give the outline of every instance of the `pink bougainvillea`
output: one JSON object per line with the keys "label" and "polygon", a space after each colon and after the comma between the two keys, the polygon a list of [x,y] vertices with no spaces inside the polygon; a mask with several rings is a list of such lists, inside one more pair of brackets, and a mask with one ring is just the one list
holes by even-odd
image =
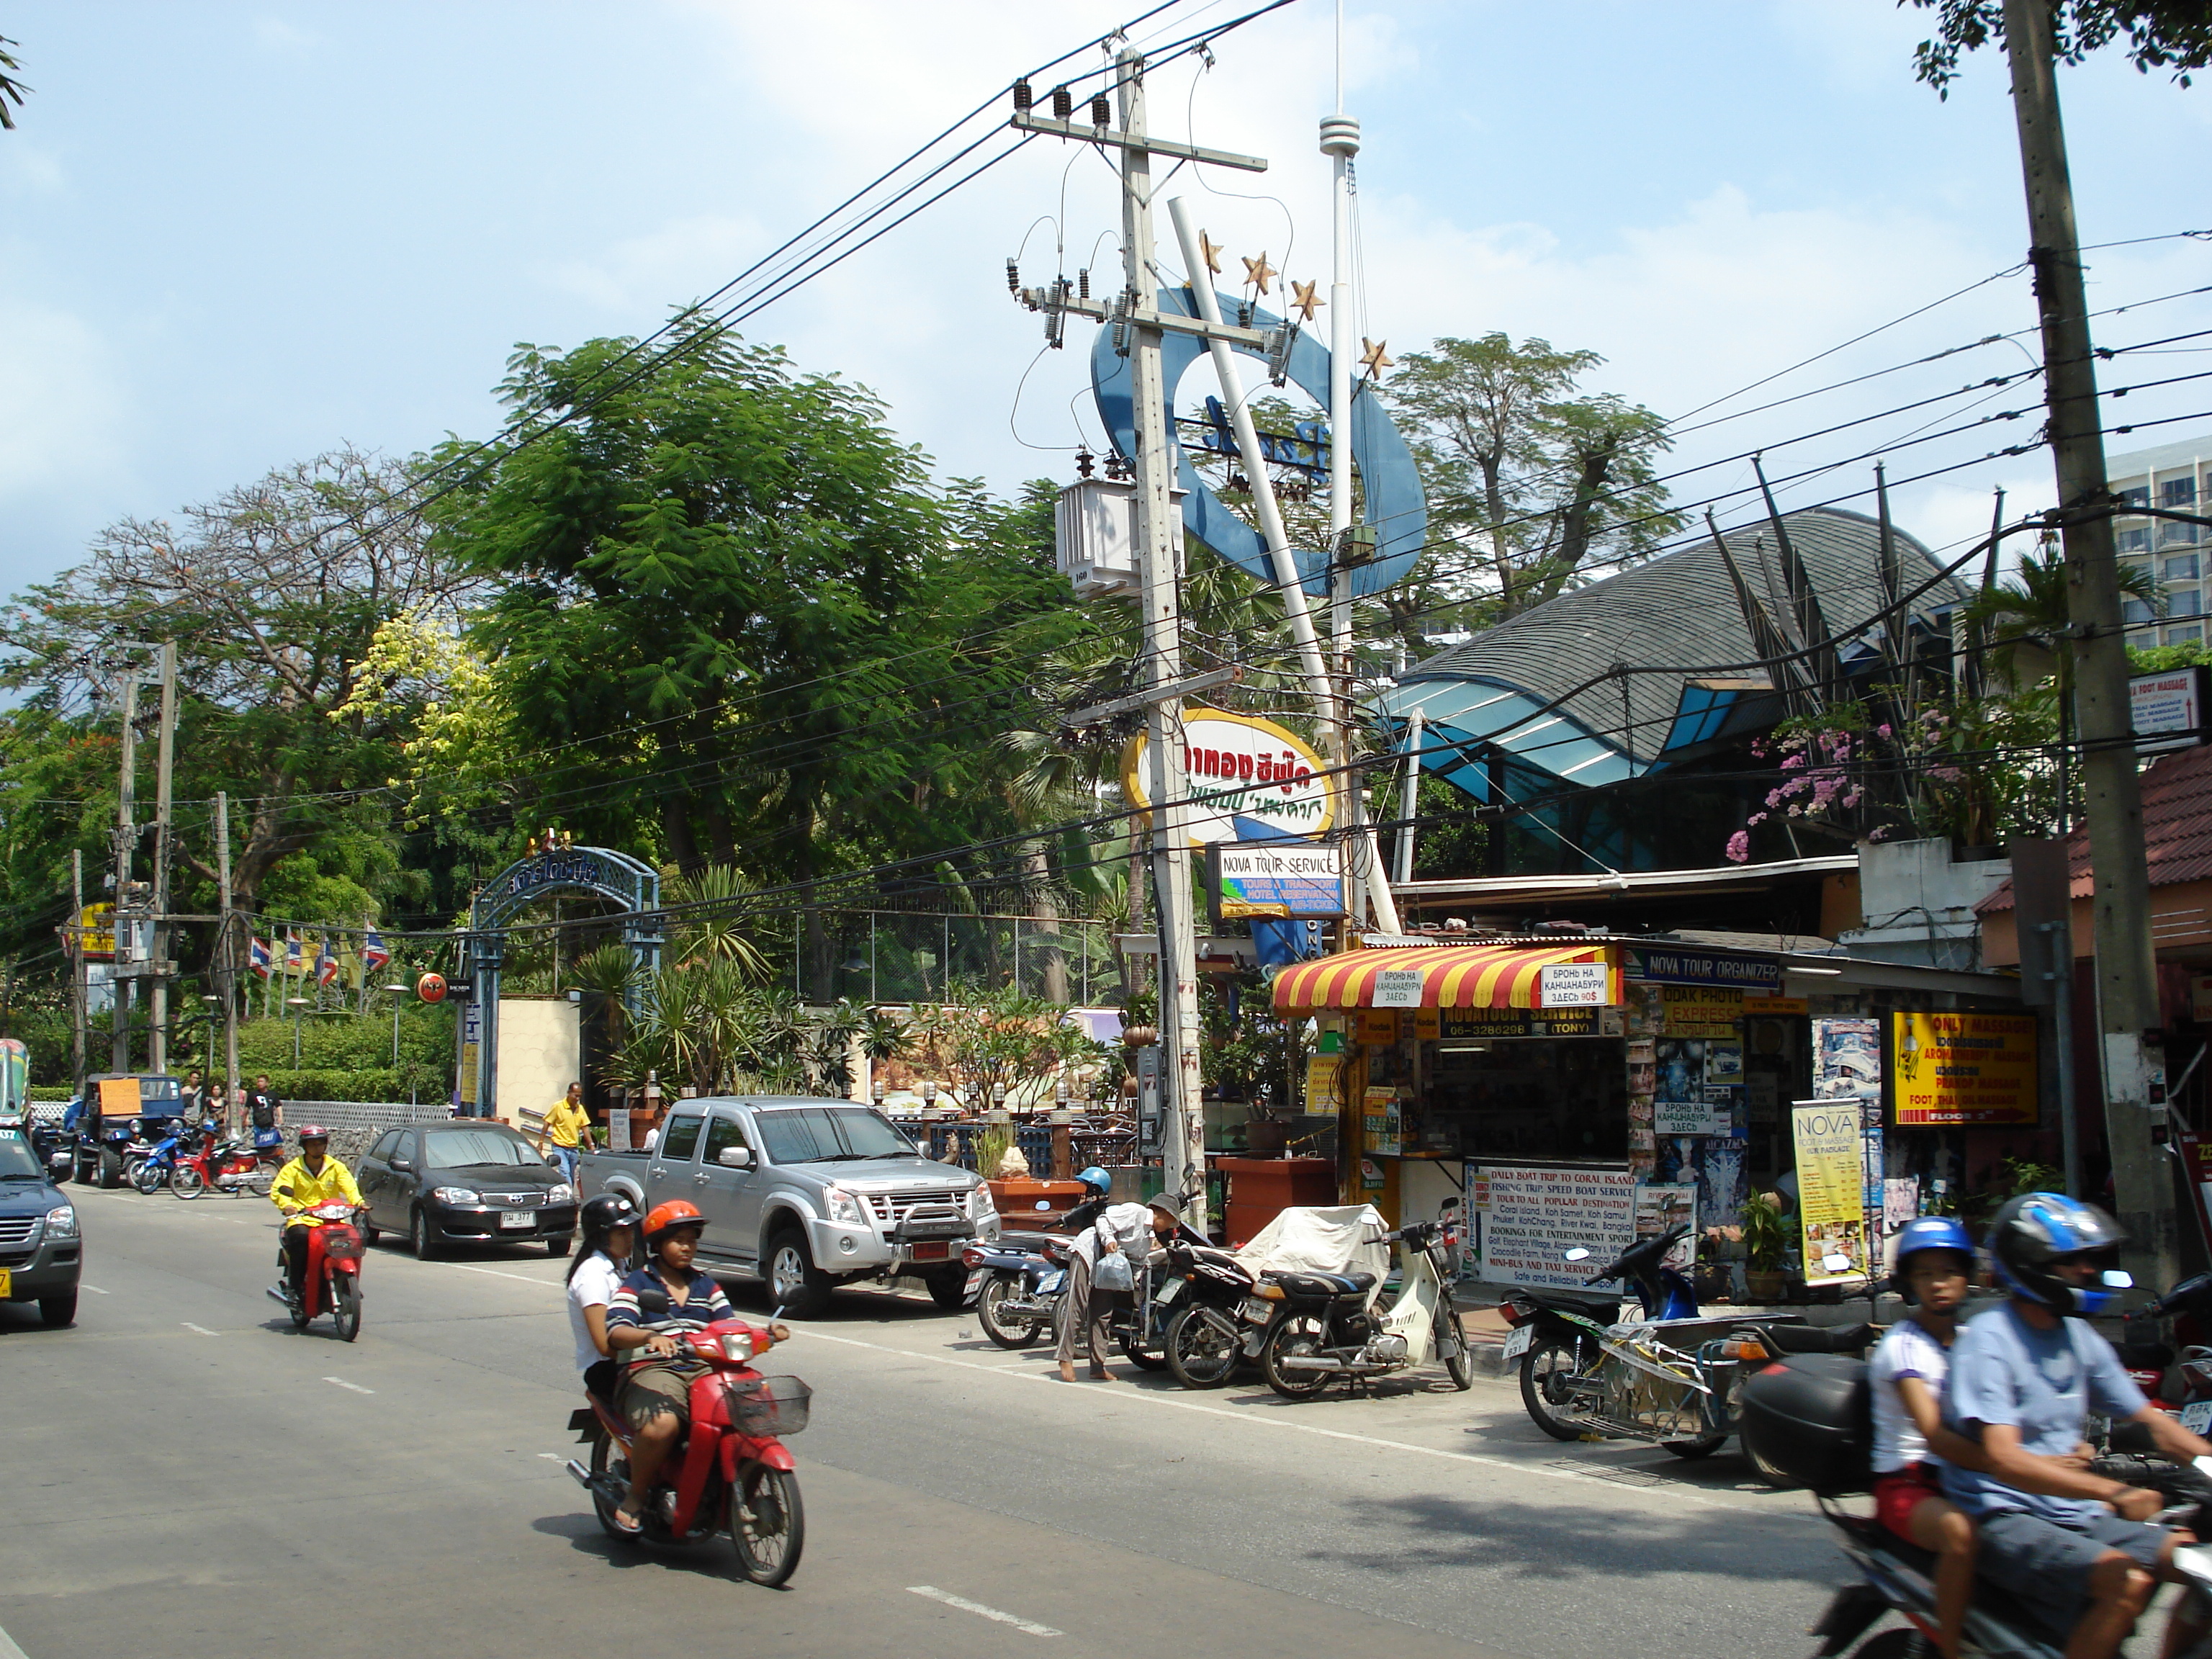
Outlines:
{"label": "pink bougainvillea", "polygon": [[1731,861],[1741,864],[1749,861],[1749,838],[1747,830],[1739,830],[1729,837],[1725,847],[1725,856]]}

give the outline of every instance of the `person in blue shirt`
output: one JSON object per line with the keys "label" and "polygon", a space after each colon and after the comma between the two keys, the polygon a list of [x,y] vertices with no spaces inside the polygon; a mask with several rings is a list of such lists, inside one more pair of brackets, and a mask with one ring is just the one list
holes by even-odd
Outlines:
{"label": "person in blue shirt", "polygon": [[[1980,1533],[1978,1571],[2065,1639],[2066,1659],[2111,1659],[2171,1567],[2172,1550],[2192,1536],[2147,1523],[2165,1504],[2159,1493],[2091,1474],[2076,1455],[2089,1411],[2145,1425],[2160,1451],[2180,1463],[2212,1454],[2212,1446],[2148,1403],[2087,1316],[2106,1310],[2128,1280],[2112,1267],[2124,1234],[2104,1212],[2065,1195],[2037,1192],[2012,1199],[1996,1212],[1987,1243],[1996,1273],[2011,1293],[2008,1302],[1972,1319],[1952,1349],[1945,1403],[1945,1425],[1982,1448],[1985,1470],[1946,1463],[1942,1472],[1945,1493],[1972,1518]],[[2202,1633],[2183,1611],[2170,1619],[2164,1652],[2175,1655]]]}

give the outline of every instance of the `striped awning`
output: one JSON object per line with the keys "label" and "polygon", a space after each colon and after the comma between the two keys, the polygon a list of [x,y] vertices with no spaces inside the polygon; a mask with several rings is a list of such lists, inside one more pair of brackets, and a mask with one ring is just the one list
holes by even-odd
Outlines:
{"label": "striped awning", "polygon": [[1572,945],[1480,945],[1393,947],[1357,950],[1298,963],[1284,969],[1273,981],[1273,1001],[1276,1011],[1287,1013],[1372,1007],[1377,974],[1384,970],[1421,969],[1420,1006],[1447,1008],[1535,1008],[1542,1006],[1539,998],[1540,972],[1545,967],[1566,963],[1606,963],[1609,969],[1607,1003],[1617,1005],[1621,1000],[1620,965],[1615,947],[1600,944]]}

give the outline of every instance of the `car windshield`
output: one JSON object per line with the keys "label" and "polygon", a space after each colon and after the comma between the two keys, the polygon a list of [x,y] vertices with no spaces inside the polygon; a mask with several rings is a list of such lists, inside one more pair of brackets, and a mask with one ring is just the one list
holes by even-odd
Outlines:
{"label": "car windshield", "polygon": [[21,1130],[0,1128],[0,1179],[18,1176],[44,1178],[39,1162]]}
{"label": "car windshield", "polygon": [[757,1111],[755,1119],[769,1159],[777,1164],[919,1156],[911,1143],[883,1118],[864,1107],[770,1109]]}
{"label": "car windshield", "polygon": [[476,1129],[450,1130],[425,1135],[426,1164],[434,1170],[482,1166],[542,1166],[544,1158],[520,1136],[490,1127]]}

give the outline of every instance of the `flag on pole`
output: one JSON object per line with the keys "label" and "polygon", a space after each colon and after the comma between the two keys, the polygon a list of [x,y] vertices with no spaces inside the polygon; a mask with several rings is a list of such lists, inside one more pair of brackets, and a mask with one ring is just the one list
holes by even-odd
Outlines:
{"label": "flag on pole", "polygon": [[265,981],[269,979],[273,969],[273,948],[271,943],[258,938],[252,939],[249,963],[252,971]]}
{"label": "flag on pole", "polygon": [[391,960],[391,954],[377,932],[371,928],[366,934],[361,951],[361,959],[365,969],[372,973],[380,971],[388,965]]}
{"label": "flag on pole", "polygon": [[303,941],[295,930],[288,929],[285,937],[285,959],[283,970],[288,975],[305,973]]}
{"label": "flag on pole", "polygon": [[327,988],[336,981],[339,969],[338,959],[332,949],[330,936],[326,932],[320,939],[316,964],[316,981],[319,988]]}

